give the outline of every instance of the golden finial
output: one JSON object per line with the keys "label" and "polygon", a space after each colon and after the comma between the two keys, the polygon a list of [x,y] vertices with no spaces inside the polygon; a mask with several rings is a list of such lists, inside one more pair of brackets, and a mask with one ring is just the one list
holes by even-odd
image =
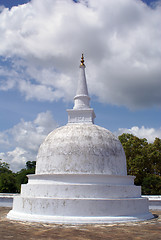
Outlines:
{"label": "golden finial", "polygon": [[85,66],[84,61],[84,56],[82,52],[81,62],[80,66]]}

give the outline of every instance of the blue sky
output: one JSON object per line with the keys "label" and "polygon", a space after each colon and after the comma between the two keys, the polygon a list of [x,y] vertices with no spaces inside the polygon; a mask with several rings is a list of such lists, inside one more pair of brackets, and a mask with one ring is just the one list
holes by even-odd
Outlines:
{"label": "blue sky", "polygon": [[161,138],[161,72],[160,68],[161,60],[161,50],[160,41],[161,33],[160,20],[161,1],[120,0],[112,1],[97,0],[76,3],[69,1],[38,0],[28,1],[19,0],[15,1],[0,0],[0,34],[1,38],[0,57],[0,158],[9,163],[15,172],[23,166],[27,160],[35,160],[39,145],[47,134],[56,127],[67,124],[67,117],[66,108],[73,108],[73,98],[75,94],[79,70],[79,63],[82,51],[85,57],[87,82],[91,99],[91,105],[94,109],[96,114],[95,123],[108,129],[118,135],[124,132],[129,132],[140,137],[146,137],[149,141],[153,141],[155,137]]}

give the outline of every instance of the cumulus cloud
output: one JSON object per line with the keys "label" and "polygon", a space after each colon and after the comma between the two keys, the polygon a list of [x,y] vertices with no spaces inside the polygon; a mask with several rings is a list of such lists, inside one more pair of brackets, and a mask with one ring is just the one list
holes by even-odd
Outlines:
{"label": "cumulus cloud", "polygon": [[[139,108],[155,106],[161,106],[161,96],[160,92],[161,86],[161,73],[160,69],[161,63],[161,29],[160,25],[161,19],[161,1],[158,1],[156,5],[152,7],[148,6],[141,1],[135,0],[99,0],[82,0],[77,3],[71,0],[33,0],[29,3],[8,9],[4,8],[0,14],[0,33],[1,37],[0,54],[6,61],[10,60],[10,65],[6,71],[5,77],[2,71],[2,81],[0,89],[6,91],[13,88],[17,88],[28,99],[36,99],[40,101],[53,101],[61,99],[70,100],[73,98],[78,75],[77,69],[81,52],[83,51],[87,60],[87,77],[90,93],[96,96],[102,102],[118,105],[123,105],[130,108]],[[10,77],[14,71],[13,78]]]}
{"label": "cumulus cloud", "polygon": [[145,138],[149,141],[147,142],[153,142],[157,136],[157,138],[161,138],[161,128],[159,129],[149,128],[145,128],[143,125],[140,129],[138,126],[134,126],[130,129],[124,128],[119,128],[117,132],[114,133],[118,136],[124,133],[129,133],[134,135],[140,138]]}
{"label": "cumulus cloud", "polygon": [[0,11],[1,13],[4,9],[5,8],[4,5],[0,5]]}
{"label": "cumulus cloud", "polygon": [[57,127],[55,120],[54,120],[50,111],[46,111],[48,112],[43,112],[38,114],[35,120],[33,121],[25,122],[22,118],[21,122],[16,125],[12,128],[0,133],[0,140],[1,148],[3,148],[3,150],[0,154],[0,158],[9,163],[12,170],[15,171],[19,170],[25,166],[25,162],[28,161],[35,161],[36,159],[37,152],[40,145],[48,133],[50,132]]}

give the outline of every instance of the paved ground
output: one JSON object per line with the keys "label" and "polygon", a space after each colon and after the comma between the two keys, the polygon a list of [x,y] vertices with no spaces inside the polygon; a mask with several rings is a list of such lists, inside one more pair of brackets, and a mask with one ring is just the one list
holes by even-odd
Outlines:
{"label": "paved ground", "polygon": [[85,225],[75,226],[67,225],[45,224],[33,223],[12,221],[7,219],[6,215],[11,208],[0,207],[0,240],[10,239],[21,240],[82,240],[99,240],[114,239],[119,240],[145,240],[143,239],[150,240],[161,240],[161,211],[153,212],[153,214],[157,214],[159,217],[149,221],[133,223],[97,225]]}

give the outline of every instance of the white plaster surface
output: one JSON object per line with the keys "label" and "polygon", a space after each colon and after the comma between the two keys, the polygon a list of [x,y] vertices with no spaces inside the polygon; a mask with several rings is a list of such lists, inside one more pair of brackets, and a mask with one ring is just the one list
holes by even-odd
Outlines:
{"label": "white plaster surface", "polygon": [[142,221],[147,220],[153,218],[152,214],[150,213],[138,214],[130,216],[100,216],[91,217],[83,216],[84,217],[79,216],[75,217],[71,216],[53,216],[49,215],[31,214],[26,214],[19,212],[13,212],[13,210],[11,210],[7,217],[13,220],[19,220],[33,222],[43,222],[48,223],[67,224],[71,224],[75,225],[80,224],[102,224],[106,223],[123,222]]}
{"label": "white plaster surface", "polygon": [[90,124],[94,123],[94,120],[95,116],[94,112],[92,108],[88,109],[82,109],[84,110],[80,109],[69,109],[67,110],[68,114],[68,123],[85,123],[89,124],[92,123]]}
{"label": "white plaster surface", "polygon": [[90,101],[90,97],[88,95],[88,91],[86,79],[85,72],[85,65],[81,65],[83,66],[80,66],[80,70],[79,75],[78,83],[76,95],[74,99],[74,109],[86,109],[90,108],[89,101]]}
{"label": "white plaster surface", "polygon": [[57,175],[51,174],[50,176],[41,174],[43,175],[35,175],[29,176],[30,179],[28,184],[22,186],[21,195],[14,198],[13,206],[13,210],[8,213],[8,218],[13,219],[17,219],[27,221],[39,221],[60,223],[73,223],[77,224],[86,223],[102,223],[114,221],[116,222],[121,221],[138,221],[153,218],[152,214],[148,210],[148,198],[142,198],[140,194],[140,188],[133,185],[134,176],[116,176],[118,177],[107,175],[95,175],[85,174],[77,175],[71,174]]}
{"label": "white plaster surface", "polygon": [[139,199],[134,198],[126,199],[107,199],[109,200],[103,199],[80,199],[82,198],[76,199],[64,199],[66,198],[61,199],[55,198],[56,199],[50,198],[31,198],[15,197],[14,200],[13,211],[30,214],[50,215],[55,216],[72,216],[81,217],[85,216],[88,217],[92,217],[96,216],[98,217],[107,216],[107,211],[109,216],[129,216],[136,215],[140,214],[140,209],[142,214],[147,213],[148,209],[146,203],[146,199],[142,198],[137,198]]}
{"label": "white plaster surface", "polygon": [[80,65],[80,77],[79,75],[77,90],[76,95],[74,98],[74,105],[73,109],[69,109],[67,110],[68,114],[68,123],[94,123],[95,114],[93,109],[91,108],[90,107],[90,98],[88,94],[88,90],[87,85],[85,73],[85,65]]}
{"label": "white plaster surface", "polygon": [[29,183],[21,185],[21,196],[26,197],[30,196],[31,197],[42,197],[63,198],[67,198],[71,199],[76,198],[100,198],[111,199],[130,198],[139,197],[140,199],[141,193],[141,187],[133,185],[134,176],[128,176],[125,177],[121,176],[117,176],[117,177],[109,175],[103,175],[105,176],[100,175],[82,174],[83,175],[75,174],[67,174],[61,175],[63,174],[57,175],[54,174],[50,175],[46,175],[29,175]]}
{"label": "white plaster surface", "polygon": [[[143,197],[144,199],[144,197],[148,198],[149,205],[149,209],[151,210],[155,210],[157,211],[161,209],[161,196],[159,195],[141,195],[141,197]],[[12,207],[13,203],[13,199],[15,196],[19,196],[21,194],[15,194],[3,193],[5,194],[0,194],[0,207]]]}
{"label": "white plaster surface", "polygon": [[126,158],[121,144],[119,140],[109,131],[104,128],[98,126],[93,124],[68,124],[65,126],[57,129],[50,133],[40,147],[37,158],[36,170],[36,174],[69,173],[82,173],[97,174],[122,175],[126,175]]}

